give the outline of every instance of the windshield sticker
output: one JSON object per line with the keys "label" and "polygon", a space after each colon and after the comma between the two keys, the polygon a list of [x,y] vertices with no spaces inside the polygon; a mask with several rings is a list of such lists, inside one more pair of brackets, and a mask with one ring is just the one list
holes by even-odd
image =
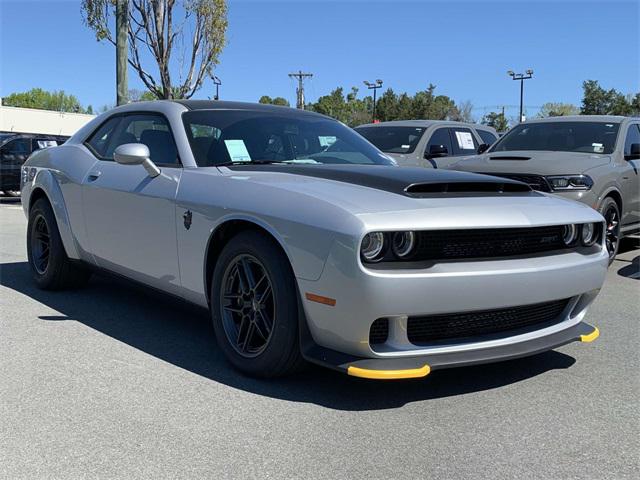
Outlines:
{"label": "windshield sticker", "polygon": [[333,136],[319,136],[318,139],[321,147],[329,147],[335,143],[337,139],[337,137]]}
{"label": "windshield sticker", "polygon": [[470,132],[466,132],[456,131],[455,133],[459,147],[463,150],[473,150],[475,149],[473,140],[472,136]]}
{"label": "windshield sticker", "polygon": [[401,148],[404,149],[408,149],[412,146],[410,145],[401,145]]}
{"label": "windshield sticker", "polygon": [[232,162],[242,162],[251,161],[251,158],[243,140],[224,140],[225,144]]}
{"label": "windshield sticker", "polygon": [[602,143],[592,143],[592,147],[594,148],[594,152],[598,153],[602,153],[604,151],[604,147]]}
{"label": "windshield sticker", "polygon": [[42,149],[45,148],[50,147],[57,146],[57,142],[54,140],[38,140],[37,142],[38,148]]}

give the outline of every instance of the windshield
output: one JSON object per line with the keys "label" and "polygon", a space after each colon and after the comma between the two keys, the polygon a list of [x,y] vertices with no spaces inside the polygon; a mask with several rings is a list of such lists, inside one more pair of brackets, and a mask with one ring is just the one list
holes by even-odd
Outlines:
{"label": "windshield", "polygon": [[566,122],[544,122],[519,125],[513,128],[495,144],[491,151],[493,152],[522,150],[551,151],[609,154],[613,152],[619,128],[619,123],[592,122]]}
{"label": "windshield", "polygon": [[414,151],[421,137],[425,130],[423,127],[402,127],[398,126],[388,127],[375,126],[371,127],[364,127],[356,128],[356,131],[366,138],[370,142],[383,152],[401,154],[410,153]]}
{"label": "windshield", "polygon": [[6,140],[15,136],[15,134],[0,134],[0,144],[4,142]]}
{"label": "windshield", "polygon": [[259,163],[345,164],[366,164],[393,165],[392,161],[352,130],[336,121],[313,115],[308,115],[285,110],[281,112],[239,110],[201,110],[183,113],[183,120],[197,166],[210,166],[234,164]]}

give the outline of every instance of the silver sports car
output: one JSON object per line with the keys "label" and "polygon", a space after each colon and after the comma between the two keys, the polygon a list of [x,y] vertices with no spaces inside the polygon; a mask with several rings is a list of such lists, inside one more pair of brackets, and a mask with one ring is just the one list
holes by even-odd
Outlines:
{"label": "silver sports car", "polygon": [[29,220],[27,238],[29,263],[36,283],[47,290],[83,285],[94,270],[114,273],[209,309],[218,344],[231,364],[247,374],[266,377],[288,374],[308,360],[360,377],[384,379],[422,377],[434,369],[496,361],[534,354],[574,341],[592,342],[599,331],[582,320],[602,285],[608,265],[603,218],[588,206],[533,191],[523,182],[468,173],[396,167],[392,160],[343,124],[318,114],[280,107],[215,101],[157,101],[125,105],[99,116],[63,145],[34,153],[22,168],[22,201]]}

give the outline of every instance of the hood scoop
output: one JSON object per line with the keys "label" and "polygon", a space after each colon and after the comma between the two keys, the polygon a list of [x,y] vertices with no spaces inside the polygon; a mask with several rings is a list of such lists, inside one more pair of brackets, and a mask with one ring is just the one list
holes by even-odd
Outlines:
{"label": "hood scoop", "polygon": [[452,194],[470,194],[474,195],[481,194],[523,193],[533,191],[530,187],[523,183],[517,183],[485,182],[463,182],[433,183],[413,184],[407,187],[405,191],[409,196],[422,197],[433,195]]}
{"label": "hood scoop", "polygon": [[508,156],[504,155],[506,156],[490,156],[489,159],[492,160],[508,160],[521,161],[530,160],[531,158],[532,157],[520,156]]}

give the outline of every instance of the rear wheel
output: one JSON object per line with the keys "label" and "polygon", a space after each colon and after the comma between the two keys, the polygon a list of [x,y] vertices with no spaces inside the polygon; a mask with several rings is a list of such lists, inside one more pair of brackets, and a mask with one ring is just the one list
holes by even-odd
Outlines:
{"label": "rear wheel", "polygon": [[30,210],[27,231],[27,247],[28,261],[36,284],[42,289],[51,290],[78,287],[86,284],[90,276],[90,272],[81,266],[71,262],[64,249],[52,208],[46,199],[41,198],[35,201]]}
{"label": "rear wheel", "polygon": [[599,208],[599,211],[605,219],[606,227],[605,243],[609,254],[609,264],[611,264],[618,252],[620,236],[620,212],[617,203],[612,198],[607,197]]}
{"label": "rear wheel", "polygon": [[298,311],[297,292],[293,273],[287,258],[277,244],[266,235],[256,232],[242,232],[230,240],[221,253],[213,273],[211,293],[211,311],[217,342],[231,364],[244,373],[260,377],[275,377],[289,374],[299,369],[304,363],[300,352],[298,328]]}

